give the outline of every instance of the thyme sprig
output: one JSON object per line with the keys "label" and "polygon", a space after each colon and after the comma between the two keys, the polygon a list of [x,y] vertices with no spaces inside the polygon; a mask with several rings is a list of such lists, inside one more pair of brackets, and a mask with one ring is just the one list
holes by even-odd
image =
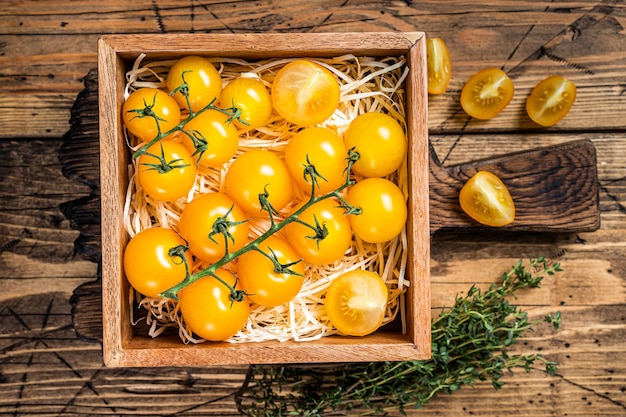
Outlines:
{"label": "thyme sprig", "polygon": [[268,365],[250,367],[246,380],[235,398],[240,412],[249,416],[296,416],[363,415],[382,414],[394,410],[404,413],[408,407],[419,408],[440,393],[448,394],[479,381],[490,381],[495,389],[500,389],[504,384],[501,377],[519,367],[530,373],[535,363],[541,363],[548,374],[554,375],[558,364],[539,354],[513,354],[508,351],[526,331],[532,330],[532,326],[541,322],[550,323],[556,331],[561,320],[559,311],[534,322],[529,321],[527,313],[509,302],[519,290],[539,287],[544,275],[551,275],[562,270],[558,263],[550,264],[542,257],[531,259],[528,269],[520,260],[504,275],[499,284],[493,284],[485,291],[473,285],[465,296],[457,296],[453,306],[442,311],[432,324],[432,359],[412,361],[280,366]]}

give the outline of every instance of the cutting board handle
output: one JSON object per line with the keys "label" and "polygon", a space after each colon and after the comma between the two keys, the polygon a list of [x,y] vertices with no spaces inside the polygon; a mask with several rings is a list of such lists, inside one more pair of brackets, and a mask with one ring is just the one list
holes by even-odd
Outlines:
{"label": "cutting board handle", "polygon": [[451,166],[442,166],[432,146],[430,146],[430,219],[431,235],[439,230],[453,230],[479,228],[485,228],[467,216],[461,209],[458,200],[459,193],[463,185],[477,172],[481,170],[489,171],[501,178],[508,188],[516,206],[516,219],[511,225],[503,227],[502,230],[547,232],[571,232],[594,231],[600,227],[599,190],[595,147],[590,140],[578,140],[554,146],[513,153]]}

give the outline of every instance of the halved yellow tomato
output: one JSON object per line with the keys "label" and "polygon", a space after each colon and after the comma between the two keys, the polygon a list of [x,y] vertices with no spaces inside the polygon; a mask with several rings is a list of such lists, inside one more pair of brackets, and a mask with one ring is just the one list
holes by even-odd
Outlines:
{"label": "halved yellow tomato", "polygon": [[388,289],[380,276],[372,271],[357,269],[345,273],[333,280],[327,291],[324,303],[326,311],[331,322],[338,330],[346,335],[355,336],[362,336],[372,333],[380,327],[384,319],[388,297]]}
{"label": "halved yellow tomato", "polygon": [[514,94],[514,85],[512,81],[504,71],[498,68],[486,68],[473,75],[466,83],[463,88],[461,94],[461,105],[465,112],[471,116],[478,119],[491,119],[500,113],[510,102]]}
{"label": "halved yellow tomato", "polygon": [[338,106],[340,98],[340,88],[335,76],[327,69],[316,63],[308,60],[300,59],[288,63],[278,71],[272,85],[271,94],[274,108],[283,118],[292,123],[301,126],[311,126],[322,122],[329,118]]}
{"label": "halved yellow tomato", "polygon": [[554,125],[564,118],[568,113],[576,98],[576,87],[574,83],[560,75],[553,75],[542,80],[536,85],[527,99],[526,104],[526,109],[529,116],[535,123],[546,127]]}
{"label": "halved yellow tomato", "polygon": [[515,217],[515,205],[508,189],[499,177],[492,173],[487,171],[479,171],[464,185],[460,192],[459,200],[462,210],[475,220],[480,223],[485,225],[498,227],[507,225],[513,222]]}
{"label": "halved yellow tomato", "polygon": [[428,86],[428,92],[431,94],[442,94],[447,90],[451,77],[451,62],[448,49],[444,41],[440,38],[434,37],[436,38],[427,38],[426,46],[427,48],[427,64]]}

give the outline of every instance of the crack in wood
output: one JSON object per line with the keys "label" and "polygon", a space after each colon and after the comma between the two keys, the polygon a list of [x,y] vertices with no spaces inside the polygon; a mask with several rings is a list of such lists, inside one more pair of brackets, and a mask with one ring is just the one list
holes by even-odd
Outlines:
{"label": "crack in wood", "polygon": [[158,3],[156,0],[151,0],[151,5],[152,9],[158,29],[160,33],[166,33],[165,27]]}

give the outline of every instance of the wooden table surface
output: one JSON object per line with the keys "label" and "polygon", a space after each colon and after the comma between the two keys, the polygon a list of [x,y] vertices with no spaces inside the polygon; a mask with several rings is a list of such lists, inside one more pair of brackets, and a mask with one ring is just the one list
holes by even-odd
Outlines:
{"label": "wooden table surface", "polygon": [[[70,112],[89,70],[96,67],[96,42],[100,35],[110,33],[207,33],[397,31],[423,31],[446,40],[453,60],[453,78],[446,94],[429,98],[430,139],[442,163],[448,165],[587,138],[596,146],[602,226],[594,232],[564,233],[440,232],[432,237],[432,304],[435,311],[474,284],[492,283],[518,259],[542,255],[561,263],[565,272],[545,281],[542,288],[522,295],[516,300],[534,319],[560,310],[564,321],[557,334],[540,326],[515,347],[516,352],[539,352],[560,363],[556,377],[538,369],[505,377],[506,386],[496,392],[487,382],[436,399],[419,411],[409,411],[409,415],[465,416],[626,416],[626,3],[621,0],[420,1],[284,0],[179,1],[175,0],[42,1],[0,2],[0,416],[52,415],[182,415],[219,416],[238,415],[232,395],[244,379],[246,367],[115,369],[103,368],[100,343],[77,335],[73,325],[74,289],[97,279],[99,252],[91,244],[98,239],[99,217],[80,209],[97,203],[97,160],[64,174],[58,154],[70,125]],[[503,113],[491,121],[471,120],[460,108],[458,96],[469,75],[491,65],[507,71],[517,87],[514,99]],[[524,113],[524,101],[533,85],[548,75],[559,73],[576,82],[579,95],[568,117],[552,128],[538,128]],[[97,148],[73,150],[88,160],[97,154]]]}

